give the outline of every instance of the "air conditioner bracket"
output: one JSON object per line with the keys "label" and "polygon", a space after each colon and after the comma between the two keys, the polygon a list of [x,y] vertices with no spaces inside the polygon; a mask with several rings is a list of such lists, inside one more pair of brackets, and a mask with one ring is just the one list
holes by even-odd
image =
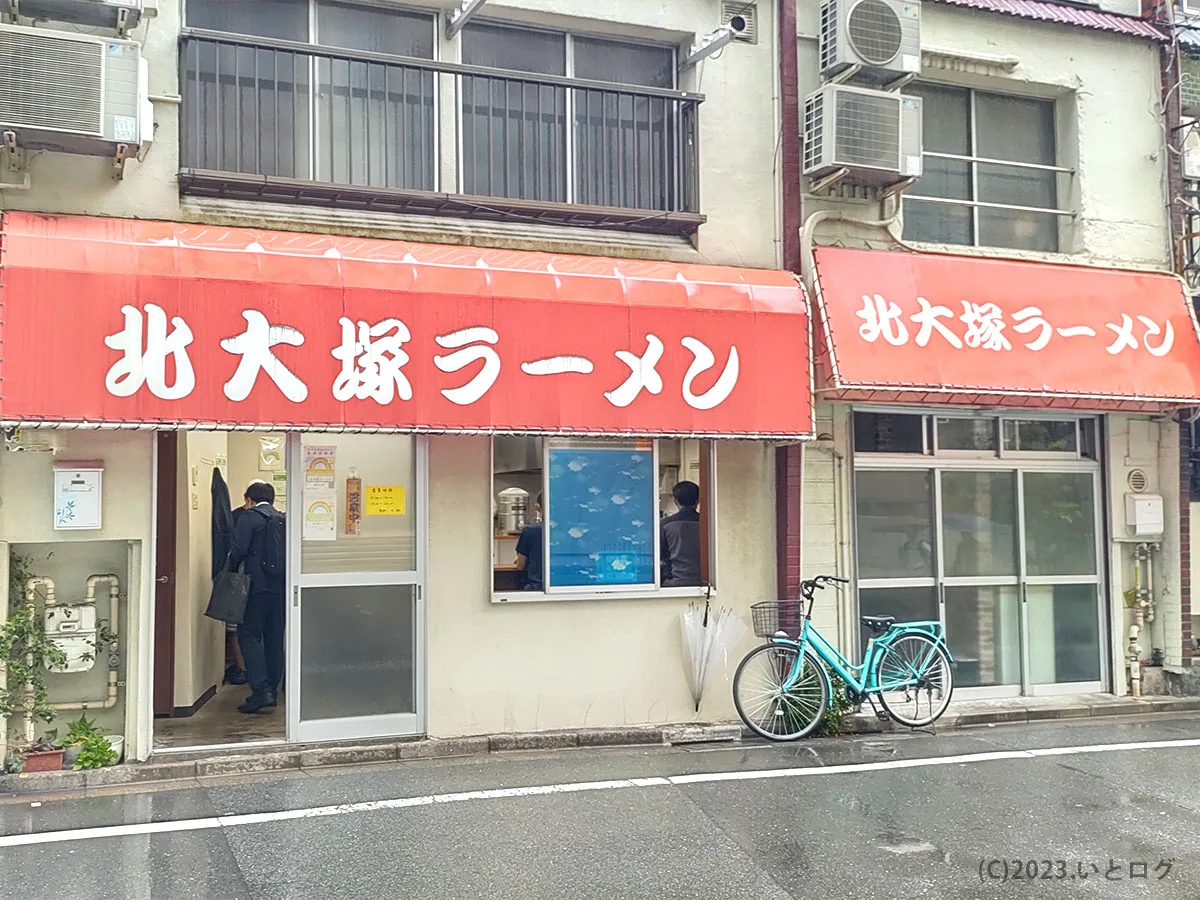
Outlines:
{"label": "air conditioner bracket", "polygon": [[815,181],[810,185],[809,194],[817,194],[836,185],[846,178],[850,173],[850,169],[843,167]]}
{"label": "air conditioner bracket", "polygon": [[117,180],[122,180],[123,178],[125,164],[128,152],[128,144],[121,143],[117,145],[114,160],[114,175]]}

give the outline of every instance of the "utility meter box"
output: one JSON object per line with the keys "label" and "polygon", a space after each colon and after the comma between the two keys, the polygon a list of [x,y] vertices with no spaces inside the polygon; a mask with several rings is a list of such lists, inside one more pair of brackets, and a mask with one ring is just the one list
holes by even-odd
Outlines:
{"label": "utility meter box", "polygon": [[79,673],[91,670],[94,665],[97,652],[97,612],[95,604],[51,605],[46,608],[44,614],[44,627],[47,635],[67,656],[65,666],[47,665],[48,670],[59,673]]}
{"label": "utility meter box", "polygon": [[1163,497],[1157,494],[1137,493],[1126,493],[1126,526],[1131,536],[1146,537],[1161,536],[1164,531],[1164,514]]}

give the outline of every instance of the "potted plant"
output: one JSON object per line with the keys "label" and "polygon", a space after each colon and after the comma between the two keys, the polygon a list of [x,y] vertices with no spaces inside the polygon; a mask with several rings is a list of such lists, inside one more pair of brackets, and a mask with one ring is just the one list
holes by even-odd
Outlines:
{"label": "potted plant", "polygon": [[23,750],[24,765],[23,771],[27,773],[57,771],[63,769],[63,757],[64,749],[52,733],[44,737],[38,739]]}
{"label": "potted plant", "polygon": [[90,735],[83,741],[73,767],[76,770],[93,769],[113,765],[117,762],[119,757],[109,740],[104,734],[97,733]]}
{"label": "potted plant", "polygon": [[[47,723],[54,721],[55,713],[49,702],[46,678],[47,666],[65,666],[66,656],[62,649],[46,635],[42,618],[33,599],[26,595],[26,585],[32,577],[30,557],[10,552],[8,603],[8,616],[0,626],[0,720],[7,720],[19,714],[26,722],[26,735],[32,735],[32,723],[38,719]],[[31,771],[32,761],[27,753],[25,771]],[[62,747],[57,747],[60,768]]]}
{"label": "potted plant", "polygon": [[93,721],[88,719],[85,712],[80,718],[69,723],[67,733],[63,740],[64,752],[63,762],[66,767],[73,767],[85,740],[94,735],[104,735],[103,730]]}

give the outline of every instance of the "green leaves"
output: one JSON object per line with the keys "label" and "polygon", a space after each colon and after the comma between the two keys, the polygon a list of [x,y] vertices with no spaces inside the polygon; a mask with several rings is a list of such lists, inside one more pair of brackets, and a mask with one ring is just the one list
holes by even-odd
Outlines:
{"label": "green leaves", "polygon": [[83,742],[74,766],[74,770],[94,769],[112,765],[117,762],[118,755],[105,735],[96,733],[88,736]]}

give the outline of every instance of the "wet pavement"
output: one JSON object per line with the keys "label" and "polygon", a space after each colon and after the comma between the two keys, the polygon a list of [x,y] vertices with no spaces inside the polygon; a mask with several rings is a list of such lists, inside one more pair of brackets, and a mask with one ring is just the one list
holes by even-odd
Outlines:
{"label": "wet pavement", "polygon": [[[1200,888],[1200,715],[1155,716],[962,729],[938,735],[881,735],[778,746],[755,744],[491,754],[481,757],[142,785],[59,799],[19,797],[0,804],[0,898],[250,900],[411,897],[432,900],[484,898],[676,898],[715,900],[806,898],[986,898],[1008,896],[1198,898]],[[20,835],[41,835],[42,844],[15,844]]]}

